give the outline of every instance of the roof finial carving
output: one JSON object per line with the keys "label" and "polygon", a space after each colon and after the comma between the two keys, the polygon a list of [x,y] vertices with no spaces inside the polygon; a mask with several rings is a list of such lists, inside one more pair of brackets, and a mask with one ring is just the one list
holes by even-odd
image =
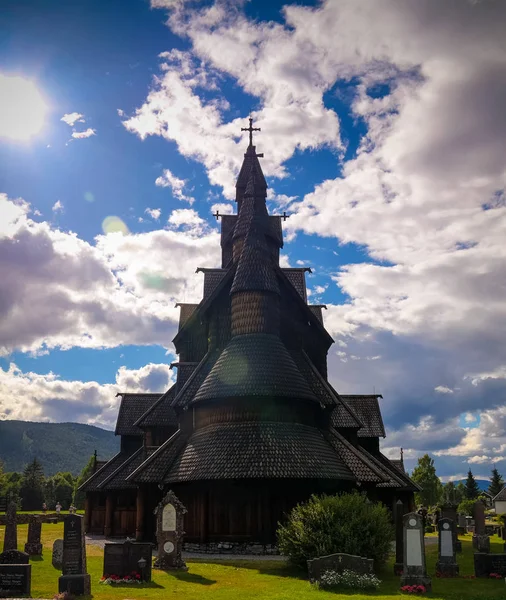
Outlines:
{"label": "roof finial carving", "polygon": [[248,131],[249,133],[249,146],[252,147],[253,145],[253,131],[261,131],[261,128],[255,128],[251,125],[253,125],[253,118],[249,116],[249,127],[247,128],[241,128],[241,131]]}

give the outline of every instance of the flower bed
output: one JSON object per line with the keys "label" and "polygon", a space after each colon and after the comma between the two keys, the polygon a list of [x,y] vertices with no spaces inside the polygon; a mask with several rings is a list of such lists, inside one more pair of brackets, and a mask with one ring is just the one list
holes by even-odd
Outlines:
{"label": "flower bed", "polygon": [[401,591],[405,593],[418,594],[422,594],[426,592],[427,591],[425,586],[421,585],[406,585],[402,587],[401,586]]}
{"label": "flower bed", "polygon": [[130,574],[122,577],[113,574],[109,575],[105,575],[100,579],[100,583],[109,585],[122,584],[130,584],[135,583],[139,584],[142,583],[140,574],[134,571]]}
{"label": "flower bed", "polygon": [[341,587],[355,589],[377,589],[381,582],[374,574],[362,574],[349,570],[344,570],[338,573],[338,572],[331,570],[323,572],[319,584],[321,588],[329,589],[327,588]]}

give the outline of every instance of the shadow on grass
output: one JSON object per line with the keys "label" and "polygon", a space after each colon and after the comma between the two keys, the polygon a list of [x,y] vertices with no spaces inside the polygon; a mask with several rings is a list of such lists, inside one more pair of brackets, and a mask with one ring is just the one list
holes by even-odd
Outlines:
{"label": "shadow on grass", "polygon": [[207,578],[201,575],[193,573],[186,571],[164,571],[167,575],[172,576],[180,581],[192,584],[198,584],[207,586],[212,585],[217,582],[216,580]]}
{"label": "shadow on grass", "polygon": [[238,568],[254,570],[262,574],[304,580],[308,580],[307,572],[292,565],[284,560],[274,561],[266,561],[247,559],[227,559],[225,556],[223,559],[211,558],[199,558],[194,559],[188,558],[187,561],[188,565],[201,563],[219,565]]}
{"label": "shadow on grass", "polygon": [[33,555],[29,557],[30,562],[40,562],[44,561],[44,557],[40,555]]}
{"label": "shadow on grass", "polygon": [[149,582],[144,582],[136,585],[127,583],[123,583],[111,584],[108,586],[112,589],[120,588],[125,589],[135,590],[150,589],[165,589],[165,587],[153,581]]}

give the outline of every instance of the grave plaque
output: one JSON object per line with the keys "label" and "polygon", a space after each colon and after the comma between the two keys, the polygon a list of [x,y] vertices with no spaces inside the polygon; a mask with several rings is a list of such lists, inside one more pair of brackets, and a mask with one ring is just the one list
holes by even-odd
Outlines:
{"label": "grave plaque", "polygon": [[431,579],[427,575],[426,571],[425,558],[424,535],[423,519],[421,515],[416,513],[408,513],[403,517],[404,533],[404,549],[403,572],[401,579],[401,587],[408,585],[424,585],[427,591],[431,591]]}
{"label": "grave plaque", "polygon": [[404,555],[403,548],[404,537],[403,532],[403,525],[404,505],[402,501],[398,500],[395,506],[395,537],[396,557],[394,565],[394,575],[401,575],[403,568],[403,559]]}
{"label": "grave plaque", "polygon": [[4,539],[3,550],[4,552],[8,550],[13,550],[17,549],[17,522],[16,517],[17,507],[15,502],[10,502],[7,508],[6,517],[6,522]]}
{"label": "grave plaque", "polygon": [[331,555],[320,557],[307,561],[309,578],[311,582],[319,582],[323,573],[331,570],[339,573],[348,570],[363,574],[373,574],[373,559],[368,559],[363,557],[351,555],[343,553],[337,553]]}
{"label": "grave plaque", "polygon": [[19,597],[25,595],[30,596],[31,590],[31,564],[6,564],[4,565],[0,565],[0,597],[5,598]]}
{"label": "grave plaque", "polygon": [[459,567],[456,562],[455,527],[455,522],[448,518],[441,518],[438,523],[438,544],[439,550],[438,561],[436,565],[436,572],[447,577],[456,577],[459,573]]}
{"label": "grave plaque", "polygon": [[86,571],[86,553],[83,517],[75,514],[71,514],[65,517],[64,522],[63,556],[62,569],[63,574],[59,579],[59,592],[63,592],[68,591],[75,595],[87,595],[91,594],[91,587],[90,576]]}
{"label": "grave plaque", "polygon": [[[132,574],[133,571],[140,574],[143,581],[151,581],[152,563],[152,545],[149,543],[140,543],[127,541],[123,543],[106,543],[104,549],[103,576],[117,575],[121,577]],[[142,559],[146,562],[145,566],[141,569],[138,562]]]}
{"label": "grave plaque", "polygon": [[156,508],[158,556],[154,564],[155,568],[166,569],[173,569],[188,570],[181,556],[184,532],[183,528],[184,524],[184,515],[187,511],[183,505],[171,490],[170,490]]}
{"label": "grave plaque", "polygon": [[29,520],[27,541],[25,545],[25,552],[32,556],[38,555],[42,555],[41,532],[41,528],[42,524],[39,518],[35,515],[31,515]]}
{"label": "grave plaque", "polygon": [[496,573],[506,577],[506,553],[475,553],[474,557],[475,577],[488,577],[492,573]]}

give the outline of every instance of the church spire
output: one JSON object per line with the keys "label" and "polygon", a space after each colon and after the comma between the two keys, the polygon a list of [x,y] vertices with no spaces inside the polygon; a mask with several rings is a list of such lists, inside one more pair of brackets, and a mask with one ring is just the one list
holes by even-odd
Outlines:
{"label": "church spire", "polygon": [[253,144],[253,131],[259,131],[262,129],[253,127],[253,120],[250,116],[248,128],[241,128],[241,131],[249,131],[249,145],[245,154],[242,166],[236,184],[236,200],[238,204],[238,211],[240,212],[243,198],[252,168],[254,168],[256,173],[255,182],[255,186],[258,192],[263,194],[264,198],[266,197],[267,184],[260,164],[258,158],[263,157],[263,154],[256,154],[256,148]]}

